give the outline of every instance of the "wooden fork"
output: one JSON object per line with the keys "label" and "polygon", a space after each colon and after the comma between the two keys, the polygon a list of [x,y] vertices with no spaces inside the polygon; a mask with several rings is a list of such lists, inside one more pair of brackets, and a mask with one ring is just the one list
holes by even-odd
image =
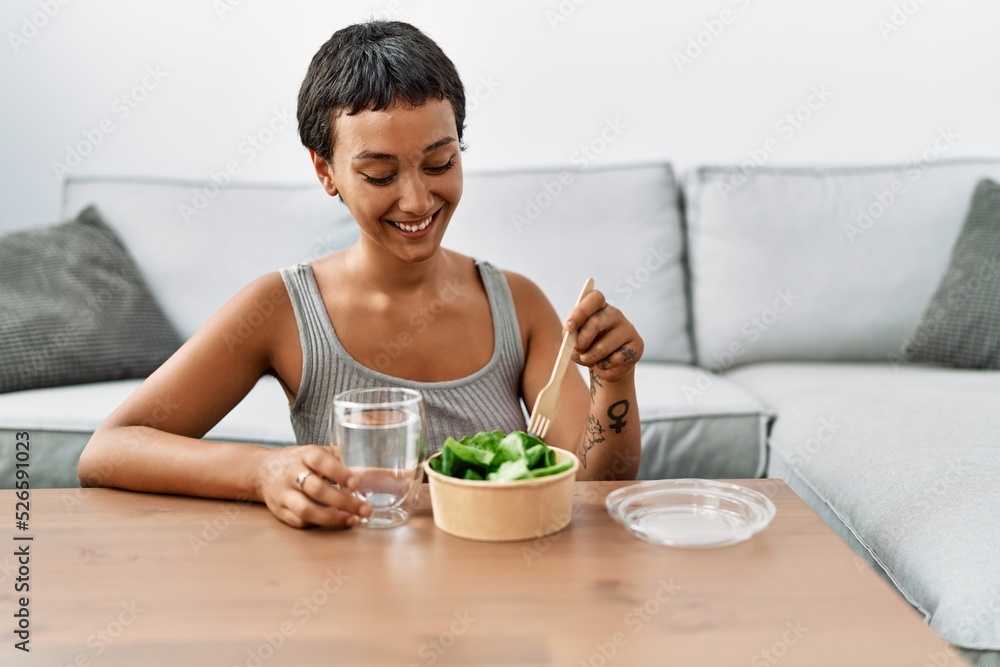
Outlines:
{"label": "wooden fork", "polygon": [[[568,365],[569,359],[577,339],[577,332],[565,332],[558,353],[556,362],[548,382],[539,393],[528,423],[528,432],[533,434],[543,440],[556,413],[560,399],[562,380]],[[594,282],[593,278],[588,278],[577,300],[577,305],[589,292],[593,291]]]}

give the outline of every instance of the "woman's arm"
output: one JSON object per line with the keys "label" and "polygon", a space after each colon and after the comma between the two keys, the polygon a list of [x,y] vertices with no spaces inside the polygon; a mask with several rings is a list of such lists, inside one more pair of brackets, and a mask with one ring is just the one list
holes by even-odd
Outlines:
{"label": "woman's arm", "polygon": [[643,342],[634,327],[616,307],[608,305],[602,293],[596,291],[586,296],[565,321],[566,330],[577,330],[577,343],[571,359],[588,369],[590,380],[590,408],[580,450],[581,463],[597,471],[592,479],[635,479],[638,471],[641,451],[641,434],[634,382],[634,366],[643,352]]}
{"label": "woman's arm", "polygon": [[[606,303],[603,294],[595,290],[582,300],[567,318],[566,328],[578,331],[576,347],[571,357],[576,363],[588,368],[590,383],[589,391],[579,372],[568,372],[564,378],[558,412],[545,437],[549,444],[575,452],[582,460],[578,480],[634,479],[638,471],[640,451],[640,431],[634,384],[634,365],[642,354],[643,343],[635,329],[620,311]],[[514,298],[526,353],[525,368],[522,378],[522,392],[526,405],[533,406],[538,395],[549,379],[564,330],[554,309],[539,288],[523,276],[506,273]]]}
{"label": "woman's arm", "polygon": [[[247,444],[208,442],[201,438],[251,391],[262,375],[272,372],[276,341],[282,336],[281,327],[295,320],[280,273],[272,273],[257,279],[238,293],[98,427],[81,455],[77,471],[82,486],[108,486],[132,490],[263,502],[282,520],[291,525],[351,525],[363,504],[321,480],[325,477],[348,487],[356,483],[328,447],[311,446],[274,449]],[[296,487],[295,476],[304,469],[316,472],[302,491]],[[272,312],[248,333],[241,323],[257,321],[261,312]]]}

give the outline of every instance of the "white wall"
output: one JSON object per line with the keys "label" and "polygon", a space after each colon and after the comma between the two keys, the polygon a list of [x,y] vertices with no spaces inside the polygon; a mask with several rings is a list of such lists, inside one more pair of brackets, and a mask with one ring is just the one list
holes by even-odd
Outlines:
{"label": "white wall", "polygon": [[[337,29],[376,13],[410,21],[435,38],[456,63],[475,106],[468,119],[466,166],[471,169],[564,165],[580,159],[579,147],[599,137],[609,121],[625,126],[593,164],[669,160],[682,169],[698,164],[738,162],[773,138],[769,165],[901,162],[931,146],[940,129],[950,128],[956,137],[946,156],[1000,156],[1000,42],[994,32],[1000,21],[1000,3],[969,0],[713,0],[705,2],[614,0],[510,0],[489,4],[455,0],[295,1],[235,0],[174,0],[154,3],[107,0],[5,0],[0,7],[0,80],[6,93],[0,135],[0,229],[56,220],[61,182],[54,169],[76,145],[101,140],[72,173],[202,178],[236,160],[244,180],[297,181],[313,178],[292,121],[259,153],[244,142],[283,111],[293,117],[297,90],[312,54]],[[830,99],[798,112],[808,119],[798,127],[776,124],[805,103],[817,88],[830,92]],[[682,67],[674,60],[698,35],[707,46]],[[128,112],[120,98],[145,82],[149,88]],[[147,71],[164,73],[158,84]]]}

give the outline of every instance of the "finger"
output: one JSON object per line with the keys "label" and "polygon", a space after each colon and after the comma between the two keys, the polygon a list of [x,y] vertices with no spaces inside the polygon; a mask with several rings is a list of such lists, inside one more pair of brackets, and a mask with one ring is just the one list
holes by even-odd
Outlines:
{"label": "finger", "polygon": [[616,378],[631,370],[640,356],[641,352],[626,344],[600,360],[594,366],[601,371],[603,376],[608,379]]}
{"label": "finger", "polygon": [[604,308],[607,304],[605,297],[599,290],[593,290],[586,295],[573,309],[564,324],[564,330],[569,331],[578,331],[581,326],[595,313]]}
{"label": "finger", "polygon": [[286,501],[286,508],[304,526],[318,526],[331,527],[352,525],[358,520],[355,515],[354,522],[350,521],[352,515],[337,508],[320,505],[308,498],[302,493],[295,493],[289,495]]}
{"label": "finger", "polygon": [[590,367],[600,367],[597,365],[613,355],[629,341],[629,337],[626,332],[620,331],[608,331],[584,350],[578,351],[579,361],[582,365]]}
{"label": "finger", "polygon": [[301,492],[309,499],[315,503],[325,507],[364,517],[370,516],[372,509],[371,505],[359,499],[352,494],[332,484],[316,474],[312,474],[307,477],[302,485]]}
{"label": "finger", "polygon": [[280,507],[271,511],[281,521],[294,528],[302,528],[306,527],[305,522],[297,515],[289,509],[285,507]]}
{"label": "finger", "polygon": [[[619,310],[612,306],[608,305],[595,313],[582,325],[577,334],[577,342],[575,349],[581,353],[586,351],[599,339],[612,332],[624,318]],[[610,347],[609,352],[616,348]]]}
{"label": "finger", "polygon": [[352,474],[351,469],[344,465],[331,446],[308,445],[303,447],[302,462],[308,469],[316,474],[344,487],[352,490],[357,487],[357,481]]}

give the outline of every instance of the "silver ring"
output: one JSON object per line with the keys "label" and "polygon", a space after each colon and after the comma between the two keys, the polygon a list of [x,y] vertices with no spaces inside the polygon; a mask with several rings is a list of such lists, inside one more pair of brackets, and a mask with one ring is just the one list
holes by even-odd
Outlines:
{"label": "silver ring", "polygon": [[313,472],[306,470],[299,473],[296,477],[296,482],[300,490],[303,490],[303,486],[305,481]]}

